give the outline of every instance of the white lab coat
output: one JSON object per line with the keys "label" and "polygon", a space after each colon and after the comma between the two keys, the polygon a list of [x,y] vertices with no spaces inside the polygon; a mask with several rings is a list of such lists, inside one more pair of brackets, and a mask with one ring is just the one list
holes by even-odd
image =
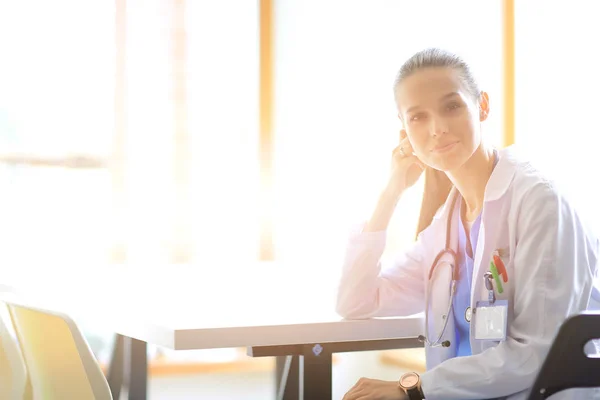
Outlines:
{"label": "white lab coat", "polygon": [[[450,347],[426,348],[427,372],[422,375],[422,388],[428,400],[508,398],[512,400],[526,398],[527,388],[531,387],[561,323],[569,316],[588,308],[598,261],[599,243],[569,203],[544,176],[529,163],[520,159],[513,146],[498,151],[499,159],[486,188],[482,218],[474,261],[471,298],[471,308],[480,300],[487,300],[488,296],[482,276],[488,270],[493,250],[504,249],[503,260],[507,269],[508,281],[498,299],[507,299],[509,303],[507,341],[475,341],[473,332],[475,315],[471,324],[471,356],[454,358],[456,349],[454,318],[450,317],[443,340],[448,339],[452,343]],[[337,313],[346,318],[361,318],[411,315],[425,311],[425,299],[430,267],[436,256],[445,246],[447,215],[452,211],[451,247],[456,250],[458,237],[458,201],[454,210],[449,210],[452,194],[434,217],[432,224],[422,232],[413,246],[383,269],[380,260],[386,241],[386,232],[355,232],[350,239],[338,288]],[[449,303],[450,267],[436,269],[429,317],[432,336],[437,336]],[[570,390],[555,395],[551,398],[591,398],[595,390]]]}

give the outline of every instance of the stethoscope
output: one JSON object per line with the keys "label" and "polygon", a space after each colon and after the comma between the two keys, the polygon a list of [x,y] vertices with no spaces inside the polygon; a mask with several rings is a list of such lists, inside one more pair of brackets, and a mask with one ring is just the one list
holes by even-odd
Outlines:
{"label": "stethoscope", "polygon": [[[426,299],[425,326],[425,336],[419,334],[418,340],[430,347],[450,347],[450,340],[441,341],[447,327],[448,321],[451,317],[453,302],[459,277],[458,258],[457,254],[450,246],[451,228],[455,205],[458,197],[458,193],[456,193],[453,198],[449,211],[447,219],[445,247],[435,258],[430,268],[428,279],[428,286]],[[429,308],[431,292],[432,277],[434,272],[440,261],[446,254],[451,257],[451,263],[443,263],[449,265],[452,270],[452,277],[450,289],[450,297],[446,314],[442,317],[444,320],[443,327],[438,337],[433,341],[430,340],[429,327]]]}

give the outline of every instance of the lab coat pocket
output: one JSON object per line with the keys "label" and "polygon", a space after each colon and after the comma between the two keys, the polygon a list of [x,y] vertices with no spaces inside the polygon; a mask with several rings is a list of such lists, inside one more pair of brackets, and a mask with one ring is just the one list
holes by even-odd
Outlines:
{"label": "lab coat pocket", "polygon": [[[475,303],[478,300],[483,301],[500,300],[506,303],[508,319],[511,320],[512,316],[512,309],[513,289],[511,277],[512,273],[512,261],[510,258],[510,253],[507,247],[500,247],[490,253],[485,271],[489,276],[491,273],[491,280],[490,284],[493,289],[493,297],[490,292],[485,283],[480,286],[479,299],[475,299]],[[486,279],[483,273],[484,283]]]}

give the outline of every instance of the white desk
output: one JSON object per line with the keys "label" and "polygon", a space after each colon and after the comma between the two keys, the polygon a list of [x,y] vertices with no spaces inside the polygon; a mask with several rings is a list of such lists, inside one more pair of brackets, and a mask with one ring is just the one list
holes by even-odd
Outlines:
{"label": "white desk", "polygon": [[[266,269],[261,272],[235,273],[235,279],[225,272],[209,275],[201,275],[186,267],[172,267],[178,269],[171,274],[134,271],[112,271],[93,282],[83,274],[37,279],[35,284],[28,278],[13,280],[12,284],[23,300],[68,313],[77,321],[89,322],[122,335],[111,367],[118,371],[109,373],[112,387],[122,384],[122,378],[115,378],[122,370],[123,349],[131,337],[131,367],[132,381],[139,380],[139,394],[130,388],[130,398],[144,398],[146,383],[146,342],[176,350],[240,347],[247,347],[251,356],[295,355],[301,357],[321,357],[310,365],[321,364],[312,375],[305,364],[303,373],[305,398],[317,399],[315,392],[309,397],[311,382],[318,378],[319,396],[331,389],[331,354],[340,351],[353,351],[418,346],[415,338],[422,333],[422,317],[392,318],[361,320],[342,320],[334,311],[335,289],[330,281],[323,280],[318,282],[308,276],[286,274],[280,270]],[[312,354],[311,348],[317,343],[323,354]],[[328,387],[322,380],[329,379]]]}

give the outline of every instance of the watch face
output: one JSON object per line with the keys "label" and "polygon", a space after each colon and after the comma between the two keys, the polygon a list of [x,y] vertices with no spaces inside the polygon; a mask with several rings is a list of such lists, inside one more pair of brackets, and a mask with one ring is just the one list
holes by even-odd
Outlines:
{"label": "watch face", "polygon": [[400,382],[402,386],[406,388],[410,388],[416,385],[419,381],[418,375],[414,373],[409,373],[402,376],[401,382]]}

